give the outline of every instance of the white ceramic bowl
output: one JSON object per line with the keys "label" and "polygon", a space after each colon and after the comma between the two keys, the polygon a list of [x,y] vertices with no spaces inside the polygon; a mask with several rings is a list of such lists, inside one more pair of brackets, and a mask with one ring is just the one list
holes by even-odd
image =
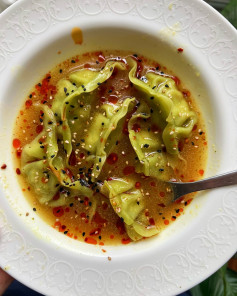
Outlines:
{"label": "white ceramic bowl", "polygon": [[[107,252],[103,253],[99,246],[88,245],[64,236],[53,229],[34,213],[25,199],[17,182],[11,154],[12,130],[17,113],[29,91],[44,74],[60,62],[74,55],[89,51],[108,49],[130,50],[156,60],[170,69],[181,79],[194,96],[203,113],[208,133],[209,155],[205,177],[235,169],[237,158],[236,148],[237,140],[237,99],[236,32],[232,26],[204,2],[196,0],[171,1],[161,0],[138,1],[92,0],[51,0],[45,1],[33,0],[17,2],[0,16],[0,164],[7,163],[7,169],[0,172],[1,179],[0,206],[0,265],[20,281],[43,294],[56,295],[176,295],[202,281],[226,262],[236,252],[237,232],[236,224],[237,210],[237,194],[236,187],[223,188],[200,194],[187,209],[185,214],[159,236],[138,243],[124,246],[106,247]],[[83,32],[83,45],[74,45],[70,33],[74,26],[79,26]],[[179,47],[184,49],[183,54],[176,54]],[[26,217],[25,212],[30,212],[30,216]],[[108,255],[113,259],[108,262]]]}

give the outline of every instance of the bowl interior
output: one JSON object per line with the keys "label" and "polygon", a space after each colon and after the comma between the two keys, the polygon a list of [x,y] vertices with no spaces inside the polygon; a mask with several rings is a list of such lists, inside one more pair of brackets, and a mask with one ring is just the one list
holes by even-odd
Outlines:
{"label": "bowl interior", "polygon": [[[81,28],[83,32],[83,45],[75,45],[70,34],[74,24],[62,25],[57,31],[49,30],[28,44],[12,62],[8,67],[6,78],[2,84],[0,117],[1,133],[6,138],[0,147],[1,159],[9,164],[7,180],[7,203],[21,216],[18,222],[25,225],[34,232],[35,237],[41,237],[43,241],[52,245],[56,244],[59,249],[69,249],[74,252],[99,256],[104,256],[99,247],[89,245],[70,239],[55,231],[33,212],[23,195],[15,176],[15,169],[12,163],[11,146],[11,138],[13,125],[18,112],[31,88],[37,83],[42,76],[60,62],[74,55],[97,50],[128,50],[151,58],[170,69],[184,82],[185,87],[191,91],[203,114],[208,135],[209,151],[207,166],[204,176],[210,176],[225,168],[226,164],[224,154],[227,136],[225,132],[228,128],[228,111],[219,104],[219,88],[213,84],[214,77],[209,73],[198,51],[189,44],[184,44],[171,30],[165,29],[158,32],[155,28],[148,30],[145,26],[138,23],[128,24],[123,24],[110,21],[109,25],[105,23],[99,25],[92,22],[84,22]],[[212,193],[200,193],[186,211],[186,214],[159,235],[151,239],[125,246],[105,246],[109,253],[114,256],[134,255],[140,252],[157,251],[161,248],[167,248],[178,236],[181,240],[185,233],[194,224],[198,226],[198,222],[211,205],[209,197]],[[176,52],[178,47],[183,47],[184,51],[181,55]],[[34,220],[25,217],[25,212],[30,212]],[[62,54],[57,54],[59,50]]]}

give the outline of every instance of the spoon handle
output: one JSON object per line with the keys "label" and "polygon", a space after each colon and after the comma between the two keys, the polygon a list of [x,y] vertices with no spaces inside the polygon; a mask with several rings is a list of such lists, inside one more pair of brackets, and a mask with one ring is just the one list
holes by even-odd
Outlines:
{"label": "spoon handle", "polygon": [[167,182],[172,185],[174,192],[174,200],[175,200],[184,195],[189,193],[210,189],[220,187],[228,186],[237,184],[237,171],[227,173],[213,177],[212,177],[198,181],[185,183],[179,182]]}

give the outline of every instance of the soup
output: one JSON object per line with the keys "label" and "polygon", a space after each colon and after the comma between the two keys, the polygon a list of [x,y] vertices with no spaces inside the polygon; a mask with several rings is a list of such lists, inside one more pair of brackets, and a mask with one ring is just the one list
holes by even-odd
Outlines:
{"label": "soup", "polygon": [[[175,75],[165,67],[145,57],[129,52],[104,51],[88,53],[68,59],[55,67],[31,91],[25,101],[17,117],[13,134],[13,151],[16,167],[16,173],[23,191],[35,211],[56,230],[74,239],[93,244],[126,244],[156,235],[185,212],[185,208],[192,201],[193,195],[187,195],[172,204],[172,191],[163,181],[172,179],[187,182],[197,180],[204,175],[207,153],[207,141],[205,127],[200,111],[190,93]],[[180,50],[176,54],[182,54]]]}

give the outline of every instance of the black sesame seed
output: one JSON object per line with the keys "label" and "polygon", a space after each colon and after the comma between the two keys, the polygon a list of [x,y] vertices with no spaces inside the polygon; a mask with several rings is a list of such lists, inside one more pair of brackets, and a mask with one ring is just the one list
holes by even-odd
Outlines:
{"label": "black sesame seed", "polygon": [[71,60],[71,63],[76,63],[75,60]]}
{"label": "black sesame seed", "polygon": [[144,144],[143,147],[145,148],[149,148],[149,144]]}
{"label": "black sesame seed", "polygon": [[161,168],[160,167],[159,171],[162,172],[165,170]]}
{"label": "black sesame seed", "polygon": [[61,73],[64,71],[61,69],[58,71]]}
{"label": "black sesame seed", "polygon": [[36,211],[36,208],[33,208],[33,211]]}
{"label": "black sesame seed", "polygon": [[85,236],[85,232],[84,233],[83,231],[82,236]]}
{"label": "black sesame seed", "polygon": [[169,88],[169,85],[167,84],[164,86],[167,88]]}

